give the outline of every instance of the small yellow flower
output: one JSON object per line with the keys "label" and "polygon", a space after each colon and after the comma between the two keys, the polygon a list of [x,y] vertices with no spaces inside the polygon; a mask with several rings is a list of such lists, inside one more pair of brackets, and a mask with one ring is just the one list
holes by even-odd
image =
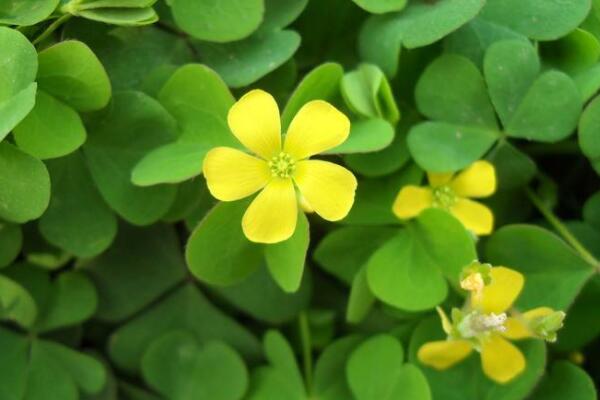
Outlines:
{"label": "small yellow flower", "polygon": [[334,163],[307,158],[343,143],[349,135],[350,125],[348,118],[329,103],[319,100],[310,101],[301,108],[291,123],[282,145],[280,117],[277,104],[272,96],[261,90],[252,90],[239,99],[231,108],[228,115],[228,125],[235,136],[253,155],[229,147],[217,147],[208,152],[204,160],[203,169],[209,190],[214,197],[222,201],[236,201],[260,191],[246,211],[242,220],[242,228],[248,239],[255,242],[272,243],[284,241],[292,235],[296,228],[299,198],[304,209],[313,210],[324,219],[334,221],[344,218],[352,206],[357,185],[356,179],[350,171]]}
{"label": "small yellow flower", "polygon": [[524,284],[524,278],[519,272],[503,267],[493,267],[489,272],[490,283],[484,286],[479,296],[472,296],[463,310],[452,309],[452,321],[438,308],[442,321],[442,327],[448,336],[447,340],[425,343],[418,351],[418,358],[424,364],[440,370],[448,368],[465,358],[474,350],[480,353],[483,370],[488,377],[498,383],[506,383],[524,371],[526,364],[525,358],[519,349],[509,341],[530,338],[538,338],[552,341],[556,339],[556,332],[561,326],[565,315],[562,311],[557,312],[547,307],[540,307],[521,314],[512,313],[508,317],[507,312],[520,293]]}
{"label": "small yellow flower", "polygon": [[493,228],[493,215],[490,209],[478,202],[469,199],[472,198],[483,198],[492,195],[496,190],[496,177],[495,170],[492,164],[481,159],[456,175],[452,173],[427,173],[430,187],[420,187],[412,185],[408,185],[402,188],[394,201],[393,208],[395,215],[401,219],[408,219],[417,216],[425,209],[432,207],[439,207],[447,210],[460,220],[464,226],[478,235],[486,235],[491,233]]}

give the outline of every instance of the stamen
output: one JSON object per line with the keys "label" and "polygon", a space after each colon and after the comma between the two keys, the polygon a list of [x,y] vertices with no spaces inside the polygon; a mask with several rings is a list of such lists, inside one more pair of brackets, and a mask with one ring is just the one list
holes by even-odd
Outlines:
{"label": "stamen", "polygon": [[456,202],[456,196],[453,190],[448,186],[440,186],[433,189],[433,206],[444,209],[448,209],[453,206]]}
{"label": "stamen", "polygon": [[493,313],[489,314],[483,314],[478,311],[474,311],[464,317],[457,328],[463,338],[470,338],[479,337],[494,332],[503,332],[507,329],[504,325],[507,319],[506,313],[497,314]]}
{"label": "stamen", "polygon": [[296,166],[296,162],[288,153],[281,152],[270,160],[268,164],[271,171],[273,177],[285,178],[289,178],[294,173]]}

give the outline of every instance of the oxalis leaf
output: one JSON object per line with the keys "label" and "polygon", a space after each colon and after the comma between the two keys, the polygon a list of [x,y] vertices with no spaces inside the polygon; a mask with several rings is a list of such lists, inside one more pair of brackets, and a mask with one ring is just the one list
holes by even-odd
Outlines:
{"label": "oxalis leaf", "polygon": [[431,208],[425,211],[404,229],[399,230],[397,234],[374,252],[367,264],[367,278],[369,287],[375,297],[384,302],[404,310],[417,311],[432,308],[444,301],[448,291],[447,279],[455,286],[462,268],[476,258],[475,248],[472,238],[459,221],[443,210]]}
{"label": "oxalis leaf", "polygon": [[142,362],[142,370],[145,380],[160,393],[173,400],[184,400],[192,398],[200,400],[237,400],[242,398],[248,383],[248,376],[243,360],[232,348],[225,344],[218,342],[209,342],[200,347],[191,333],[174,331],[163,336],[153,342],[145,353]]}
{"label": "oxalis leaf", "polygon": [[11,56],[5,58],[0,66],[0,75],[2,80],[0,86],[0,141],[30,112],[34,105],[37,85],[34,81],[38,66],[36,50],[22,33],[5,27],[0,27],[0,53]]}
{"label": "oxalis leaf", "polygon": [[432,3],[424,2],[411,2],[404,11],[377,16],[371,16],[364,25],[361,31],[359,39],[359,49],[363,59],[378,65],[389,76],[394,76],[398,69],[398,57],[402,47],[413,48],[425,46],[437,41],[475,17],[485,4],[484,0],[440,0]]}

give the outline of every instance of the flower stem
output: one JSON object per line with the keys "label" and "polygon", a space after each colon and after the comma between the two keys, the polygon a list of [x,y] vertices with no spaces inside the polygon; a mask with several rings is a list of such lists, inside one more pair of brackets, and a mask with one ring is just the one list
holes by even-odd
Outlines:
{"label": "flower stem", "polygon": [[64,23],[69,20],[73,16],[70,14],[64,14],[53,22],[36,38],[32,42],[33,45],[36,45],[44,40],[52,34],[57,29]]}
{"label": "flower stem", "polygon": [[570,231],[558,217],[548,208],[534,191],[529,188],[525,188],[525,192],[532,203],[544,217],[562,237],[567,243],[571,245],[576,252],[588,263],[595,268],[597,272],[600,272],[600,263],[585,247]]}
{"label": "flower stem", "polygon": [[310,396],[312,389],[312,348],[310,330],[308,319],[306,312],[302,311],[298,317],[298,321],[301,343],[302,347],[303,365],[304,375],[307,392]]}

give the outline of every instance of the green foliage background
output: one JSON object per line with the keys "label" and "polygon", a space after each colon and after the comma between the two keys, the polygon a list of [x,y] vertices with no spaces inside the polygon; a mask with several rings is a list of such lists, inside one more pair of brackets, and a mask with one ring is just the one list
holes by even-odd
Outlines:
{"label": "green foliage background", "polygon": [[[0,400],[189,400],[394,400],[508,400],[597,399],[594,383],[600,381],[600,95],[600,0],[0,0]],[[240,147],[229,131],[225,116],[237,97],[252,88],[264,88],[279,100],[284,130],[300,107],[309,100],[325,99],[344,111],[353,122],[349,140],[325,156],[352,169],[360,183],[351,214],[335,225],[303,215],[292,238],[277,245],[257,245],[246,240],[239,224],[248,201],[216,204],[201,175],[203,155],[217,145]],[[515,307],[524,310],[545,305],[568,312],[557,342],[523,341],[518,344],[527,359],[527,370],[508,385],[496,385],[482,374],[476,354],[445,372],[421,366],[415,352],[423,342],[444,337],[433,308],[460,306],[464,296],[457,290],[460,270],[475,258],[521,271],[527,283]],[[496,231],[489,237],[475,238],[449,213],[433,209],[404,224],[391,213],[392,201],[403,185],[421,183],[425,171],[457,171],[483,157],[493,163],[498,173],[498,192],[486,202],[496,216]]]}

